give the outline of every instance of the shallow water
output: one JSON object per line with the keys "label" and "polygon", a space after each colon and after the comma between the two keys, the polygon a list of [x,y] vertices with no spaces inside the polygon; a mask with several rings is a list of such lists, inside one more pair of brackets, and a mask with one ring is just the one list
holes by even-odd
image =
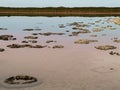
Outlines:
{"label": "shallow water", "polygon": [[[65,39],[65,38],[67,39],[69,34],[71,34],[71,32],[76,31],[78,30],[73,30],[71,25],[70,27],[69,25],[70,23],[77,22],[84,22],[82,23],[87,24],[91,26],[89,27],[84,27],[82,28],[89,29],[92,33],[85,34],[81,34],[76,37],[71,37],[73,38],[69,37],[72,39],[75,38],[75,39],[78,38],[78,39],[81,38],[92,38],[88,35],[94,34],[98,35],[97,39],[103,39],[103,40],[108,38],[109,39],[114,37],[118,37],[120,36],[119,33],[119,29],[120,29],[119,25],[117,25],[111,22],[107,22],[108,19],[113,18],[115,17],[0,17],[0,26],[1,28],[5,28],[9,29],[5,31],[0,31],[1,34],[11,34],[16,36],[17,38],[18,36],[18,40],[22,38],[22,37],[26,35],[30,35],[35,32],[39,33],[42,32],[60,32],[65,33],[65,35],[58,37],[60,36],[50,36],[49,38],[55,39],[56,38],[61,39],[59,38]],[[111,25],[114,28],[116,28],[116,30],[109,30],[107,27],[104,31],[100,32],[93,32],[93,28],[94,28],[98,27],[96,28],[107,26],[107,25]],[[26,32],[22,30],[27,28],[27,29],[31,28],[42,29],[41,31],[36,31]],[[66,26],[65,28],[59,28],[59,24],[60,25],[62,24]],[[107,34],[105,38],[100,36],[103,34]],[[48,40],[48,37],[41,37],[42,39],[40,40],[43,40],[47,38]],[[90,23],[95,23],[94,25],[90,25],[89,22]],[[69,30],[69,32],[64,32],[67,30]],[[98,21],[101,20],[100,22],[96,22],[94,21]]]}

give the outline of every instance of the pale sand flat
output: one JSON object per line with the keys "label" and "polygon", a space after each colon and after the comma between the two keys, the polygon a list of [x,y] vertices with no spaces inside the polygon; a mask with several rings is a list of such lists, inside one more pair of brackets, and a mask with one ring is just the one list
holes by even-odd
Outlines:
{"label": "pale sand flat", "polygon": [[[5,52],[0,54],[1,59],[0,60],[0,68],[1,74],[0,78],[4,79],[5,78],[12,75],[20,74],[24,74],[31,75],[37,77],[44,82],[40,85],[38,85],[33,87],[19,88],[15,88],[15,90],[119,90],[120,86],[119,84],[120,82],[119,75],[120,77],[120,57],[115,56],[111,56],[108,54],[105,53],[107,52],[97,50],[94,48],[87,47],[83,45],[84,46],[78,47],[80,46],[75,46],[71,49],[70,50],[70,46],[66,48],[62,49],[55,49],[57,50],[50,49],[44,48],[46,49],[14,49],[9,49]],[[4,88],[1,85],[0,90],[8,90],[8,88]],[[114,68],[111,71],[110,68]]]}

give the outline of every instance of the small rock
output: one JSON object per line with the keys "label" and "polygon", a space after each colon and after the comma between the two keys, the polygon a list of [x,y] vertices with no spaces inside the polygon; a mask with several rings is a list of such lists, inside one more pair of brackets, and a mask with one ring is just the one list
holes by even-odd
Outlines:
{"label": "small rock", "polygon": [[64,35],[66,33],[56,33],[49,32],[45,33],[39,33],[39,35],[49,36],[52,35]]}
{"label": "small rock", "polygon": [[57,41],[49,40],[47,41],[45,42],[47,43],[55,42]]}
{"label": "small rock", "polygon": [[22,43],[28,43],[28,41],[22,41]]}
{"label": "small rock", "polygon": [[38,35],[38,33],[34,33],[31,35]]}
{"label": "small rock", "polygon": [[110,70],[114,70],[114,68],[110,68]]}
{"label": "small rock", "polygon": [[69,30],[66,30],[66,32],[69,32]]}
{"label": "small rock", "polygon": [[37,39],[39,37],[31,36],[27,36],[23,38],[27,39]]}
{"label": "small rock", "polygon": [[64,28],[66,27],[62,24],[58,26],[60,27],[58,28]]}
{"label": "small rock", "polygon": [[113,55],[114,55],[114,52],[112,51],[108,54]]}
{"label": "small rock", "polygon": [[53,46],[53,48],[64,48],[64,46],[62,45],[57,45]]}
{"label": "small rock", "polygon": [[35,29],[23,29],[23,31],[33,31]]}
{"label": "small rock", "polygon": [[36,43],[38,42],[35,40],[30,40],[27,42]]}

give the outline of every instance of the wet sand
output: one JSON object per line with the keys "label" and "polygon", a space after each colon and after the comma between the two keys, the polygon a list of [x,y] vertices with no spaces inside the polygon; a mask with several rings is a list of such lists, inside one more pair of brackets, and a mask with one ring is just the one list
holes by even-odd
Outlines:
{"label": "wet sand", "polygon": [[[1,80],[3,80],[3,78],[17,74],[25,74],[32,75],[38,78],[43,83],[40,85],[38,85],[34,87],[22,88],[23,89],[17,88],[14,90],[119,90],[120,86],[119,85],[120,79],[119,81],[120,67],[120,57],[112,56],[111,56],[103,51],[103,52],[97,50],[89,46],[85,47],[85,46],[78,47],[80,46],[76,46],[70,49],[69,47],[65,49],[59,49],[55,50],[51,49],[20,49],[14,50],[8,49],[7,51],[0,54],[1,60],[0,66],[1,76]],[[2,87],[0,87],[1,90],[6,90],[6,88]],[[113,70],[109,69],[113,67]]]}

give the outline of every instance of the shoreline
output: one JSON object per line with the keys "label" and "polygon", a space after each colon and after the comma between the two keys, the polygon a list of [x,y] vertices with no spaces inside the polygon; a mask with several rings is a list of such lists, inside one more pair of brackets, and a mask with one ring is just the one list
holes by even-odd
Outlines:
{"label": "shoreline", "polygon": [[41,8],[16,8],[10,7],[12,8],[8,7],[0,7],[0,16],[120,16],[120,10],[119,6],[118,8],[113,8],[97,7],[89,7],[73,8],[69,8],[61,7],[55,8],[51,7]]}

